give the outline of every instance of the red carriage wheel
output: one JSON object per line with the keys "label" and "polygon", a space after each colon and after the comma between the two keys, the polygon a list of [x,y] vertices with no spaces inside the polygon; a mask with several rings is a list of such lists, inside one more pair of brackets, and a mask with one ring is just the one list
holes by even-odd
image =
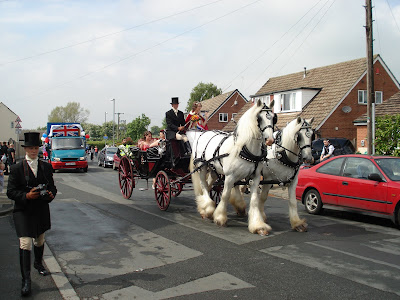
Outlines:
{"label": "red carriage wheel", "polygon": [[212,200],[215,201],[215,204],[218,205],[221,199],[223,189],[223,185],[213,185],[213,186],[210,191],[209,194]]}
{"label": "red carriage wheel", "polygon": [[165,171],[159,171],[156,176],[155,181],[155,197],[158,205],[160,209],[164,211],[168,209],[170,203],[171,195],[171,188],[169,178]]}
{"label": "red carriage wheel", "polygon": [[171,193],[173,197],[177,197],[182,192],[183,188],[183,183],[175,182],[173,183],[171,183]]}
{"label": "red carriage wheel", "polygon": [[133,189],[135,186],[134,176],[133,169],[129,159],[125,156],[124,155],[121,159],[118,171],[119,184],[121,192],[124,198],[129,199],[131,196]]}

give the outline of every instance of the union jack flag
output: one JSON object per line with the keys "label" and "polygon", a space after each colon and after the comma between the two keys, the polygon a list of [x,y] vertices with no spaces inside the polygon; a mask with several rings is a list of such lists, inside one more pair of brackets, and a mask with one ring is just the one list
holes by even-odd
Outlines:
{"label": "union jack flag", "polygon": [[52,136],[56,137],[60,137],[65,136],[65,137],[70,136],[80,136],[80,127],[81,126],[72,124],[70,125],[62,125],[52,126],[51,130]]}

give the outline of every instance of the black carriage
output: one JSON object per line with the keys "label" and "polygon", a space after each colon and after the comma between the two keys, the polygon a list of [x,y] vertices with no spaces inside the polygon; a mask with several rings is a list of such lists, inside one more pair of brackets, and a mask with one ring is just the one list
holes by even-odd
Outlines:
{"label": "black carriage", "polygon": [[[128,155],[122,156],[118,171],[119,183],[121,192],[124,198],[129,199],[136,185],[138,179],[143,179],[147,180],[155,178],[155,185],[154,189],[155,197],[158,207],[162,210],[167,210],[170,204],[171,196],[176,197],[184,190],[185,185],[191,183],[191,177],[189,171],[190,155],[185,155],[182,141],[172,140],[160,142],[160,146],[151,148],[145,151],[141,150],[137,147],[130,147]],[[219,202],[223,187],[221,182],[211,188],[210,195],[215,201]]]}

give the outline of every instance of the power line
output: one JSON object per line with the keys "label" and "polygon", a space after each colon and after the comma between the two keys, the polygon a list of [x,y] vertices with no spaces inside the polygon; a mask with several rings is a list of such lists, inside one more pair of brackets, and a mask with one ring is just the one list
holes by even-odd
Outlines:
{"label": "power line", "polygon": [[333,0],[333,1],[321,17],[308,34],[302,41],[302,42],[292,54],[286,62],[280,69],[281,70],[287,65],[289,61],[294,55],[302,46],[314,30],[323,19],[324,17],[336,1],[337,0]]}
{"label": "power line", "polygon": [[248,7],[263,0],[256,0],[239,8],[235,9],[230,12],[199,25],[192,28],[174,36],[163,41],[148,47],[140,51],[120,59],[102,67],[96,70],[80,75],[79,76],[64,82],[56,85],[51,88],[38,92],[39,93],[31,96],[36,96],[42,94],[59,87],[66,85],[75,81],[92,75],[100,72],[116,64],[118,64],[126,60],[131,59],[139,55],[152,49],[162,45],[168,42],[184,35],[195,30],[221,19],[238,11]]}
{"label": "power line", "polygon": [[389,7],[389,9],[394,20],[396,24],[397,28],[399,31],[400,33],[399,23],[398,25],[397,20],[394,15],[392,9],[388,0],[386,0],[387,3]]}
{"label": "power line", "polygon": [[268,48],[264,51],[254,60],[249,64],[235,77],[229,82],[227,83],[223,89],[223,93],[231,85],[234,80],[235,80],[247,70],[251,66],[256,62],[262,57],[271,49],[291,31],[307,14],[319,4],[322,0],[318,0],[320,1],[318,2],[307,11],[298,21],[294,24],[277,40]]}
{"label": "power line", "polygon": [[[38,57],[63,50],[81,45],[109,37],[118,34],[135,29],[154,23],[173,17],[195,10],[214,4],[225,0],[217,0],[212,2],[199,6],[170,15],[161,18],[146,22],[141,24],[126,28],[122,30],[114,32],[97,37],[87,40],[58,48],[43,52],[33,55],[6,62],[0,64],[0,67],[10,64]],[[0,1],[15,1],[13,0],[0,0]]]}
{"label": "power line", "polygon": [[[277,57],[264,69],[261,73],[245,90],[248,90],[260,77],[264,75],[264,74],[277,59],[282,55],[297,38],[300,35],[296,35],[292,40],[286,47],[285,50],[281,51]],[[305,26],[301,29],[299,34],[301,34],[301,33],[311,22],[319,13],[322,9],[330,0],[327,0],[326,2],[317,12],[310,20],[311,21],[307,22]]]}

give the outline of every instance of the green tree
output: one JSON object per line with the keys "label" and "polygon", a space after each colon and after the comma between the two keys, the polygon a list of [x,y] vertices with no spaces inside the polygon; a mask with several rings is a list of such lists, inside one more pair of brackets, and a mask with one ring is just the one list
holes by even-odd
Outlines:
{"label": "green tree", "polygon": [[165,116],[162,122],[162,129],[166,129],[167,128],[167,124]]}
{"label": "green tree", "polygon": [[82,126],[85,131],[86,134],[89,134],[90,138],[90,140],[94,141],[98,141],[103,139],[103,129],[101,125],[94,124],[88,123],[83,123]]}
{"label": "green tree", "polygon": [[153,137],[157,136],[158,138],[159,134],[159,133],[161,129],[159,126],[153,126],[150,128],[150,132],[151,132]]}
{"label": "green tree", "polygon": [[142,114],[142,115],[138,117],[128,124],[127,125],[127,136],[131,137],[134,141],[136,141],[141,138],[142,138],[144,132],[147,131],[148,126],[150,125],[151,121],[145,114]]}
{"label": "green tree", "polygon": [[398,156],[400,156],[400,115],[386,115],[383,117],[376,117],[375,144],[375,150],[376,154]]}
{"label": "green tree", "polygon": [[200,102],[207,99],[220,95],[222,92],[222,90],[212,83],[203,83],[201,82],[195,86],[192,90],[187,104],[186,111],[190,113],[192,106],[194,102]]}
{"label": "green tree", "polygon": [[51,112],[48,117],[48,122],[60,122],[85,123],[87,120],[90,113],[88,109],[81,108],[80,104],[77,102],[68,102],[66,106],[65,107],[59,106],[55,107]]}

